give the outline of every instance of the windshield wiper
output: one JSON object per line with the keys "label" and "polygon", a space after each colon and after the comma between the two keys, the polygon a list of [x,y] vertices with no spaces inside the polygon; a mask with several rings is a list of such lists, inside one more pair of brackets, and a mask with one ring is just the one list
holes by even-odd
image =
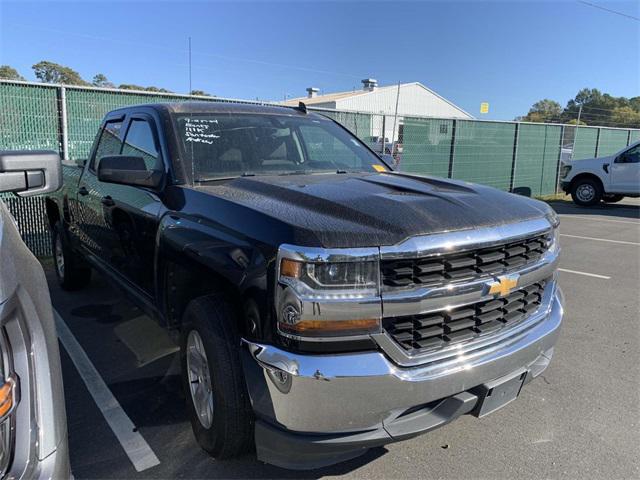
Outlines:
{"label": "windshield wiper", "polygon": [[243,172],[242,174],[230,176],[220,177],[211,177],[199,178],[195,179],[195,182],[199,183],[208,182],[220,181],[234,179],[244,177],[251,177],[256,176],[256,174],[252,172]]}

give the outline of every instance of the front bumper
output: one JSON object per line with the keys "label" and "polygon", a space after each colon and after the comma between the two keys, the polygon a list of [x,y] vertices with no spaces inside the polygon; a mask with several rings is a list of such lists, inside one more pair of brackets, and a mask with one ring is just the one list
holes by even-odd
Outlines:
{"label": "front bumper", "polygon": [[559,289],[555,289],[550,309],[544,313],[544,317],[529,328],[492,347],[409,368],[397,366],[381,352],[325,355],[301,355],[284,351],[272,346],[245,342],[243,361],[250,397],[256,417],[256,442],[258,458],[269,463],[289,468],[316,468],[352,458],[372,447],[412,437],[442,425],[463,414],[472,412],[479,400],[474,388],[519,371],[527,371],[525,383],[539,375],[549,364],[558,335],[563,315],[563,298]]}

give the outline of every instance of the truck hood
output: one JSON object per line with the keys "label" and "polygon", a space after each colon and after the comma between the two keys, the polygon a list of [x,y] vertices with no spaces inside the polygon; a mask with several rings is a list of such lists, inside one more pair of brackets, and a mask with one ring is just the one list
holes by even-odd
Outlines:
{"label": "truck hood", "polygon": [[585,169],[595,168],[599,168],[605,163],[610,163],[614,160],[614,156],[603,157],[571,160],[562,162],[570,165],[574,168]]}
{"label": "truck hood", "polygon": [[195,187],[195,189],[261,213],[288,227],[296,238],[289,241],[303,245],[316,245],[326,247],[349,247],[393,245],[412,236],[498,225],[543,217],[550,208],[544,203],[483,186],[445,179],[397,173],[330,174],[242,177],[222,184]]}

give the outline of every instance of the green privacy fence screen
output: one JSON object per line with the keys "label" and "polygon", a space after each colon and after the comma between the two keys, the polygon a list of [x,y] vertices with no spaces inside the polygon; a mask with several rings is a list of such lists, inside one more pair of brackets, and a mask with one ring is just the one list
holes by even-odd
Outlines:
{"label": "green privacy fence screen", "polygon": [[453,120],[429,119],[405,117],[403,125],[403,137],[402,142],[403,150],[399,167],[404,171],[415,173],[428,173],[435,176],[447,177],[449,173],[449,167],[453,137]]}
{"label": "green privacy fence screen", "polygon": [[60,150],[59,114],[58,89],[44,86],[32,86],[26,87],[22,85],[8,84],[2,83],[0,87],[0,149],[47,149],[56,151]]}
{"label": "green privacy fence screen", "polygon": [[553,194],[556,190],[556,179],[558,160],[560,156],[562,130],[562,126],[553,125],[520,124],[518,127],[515,157],[513,186],[511,190],[530,196],[536,196]]}
{"label": "green privacy fence screen", "polygon": [[[382,147],[382,142],[376,145],[375,138],[386,137],[397,146],[394,152],[399,170],[420,174],[426,174],[486,184],[501,189],[533,196],[551,194],[556,191],[562,137],[570,138],[571,158],[578,159],[612,154],[627,145],[640,140],[640,130],[597,127],[578,127],[558,125],[398,116],[316,109],[339,122],[375,149]],[[227,102],[232,100],[213,97],[191,97],[186,95],[153,93],[38,84],[0,80],[0,150],[43,149],[58,151],[67,161],[87,158],[100,121],[106,113],[118,107],[142,103],[177,102],[196,99],[208,101]],[[11,194],[0,194],[18,221],[22,234],[34,252],[43,255],[50,249],[42,198],[18,198]]]}
{"label": "green privacy fence screen", "polygon": [[578,127],[575,134],[572,158],[577,159],[592,158],[596,156],[596,152],[598,139],[598,129],[590,127]]}
{"label": "green privacy fence screen", "polygon": [[629,133],[627,130],[601,128],[600,130],[597,150],[597,156],[600,157],[614,154],[626,146],[628,141]]}
{"label": "green privacy fence screen", "polygon": [[509,190],[512,166],[516,125],[515,123],[501,123],[458,120],[455,133],[452,178],[484,184],[504,190]]}

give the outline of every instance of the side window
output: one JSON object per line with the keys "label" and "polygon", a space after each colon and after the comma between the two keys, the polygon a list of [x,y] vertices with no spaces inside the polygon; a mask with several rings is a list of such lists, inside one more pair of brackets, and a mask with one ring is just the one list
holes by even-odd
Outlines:
{"label": "side window", "polygon": [[138,119],[131,120],[126,136],[122,151],[122,155],[128,155],[142,157],[144,161],[147,170],[153,170],[159,167],[158,163],[159,157],[154,138],[152,127],[146,120]]}
{"label": "side window", "polygon": [[625,161],[627,163],[640,163],[640,145],[638,145],[626,151],[624,155]]}
{"label": "side window", "polygon": [[120,154],[122,143],[119,137],[122,126],[122,121],[115,121],[106,123],[103,129],[97,146],[95,155],[90,166],[91,170],[95,170],[100,158],[104,156]]}

